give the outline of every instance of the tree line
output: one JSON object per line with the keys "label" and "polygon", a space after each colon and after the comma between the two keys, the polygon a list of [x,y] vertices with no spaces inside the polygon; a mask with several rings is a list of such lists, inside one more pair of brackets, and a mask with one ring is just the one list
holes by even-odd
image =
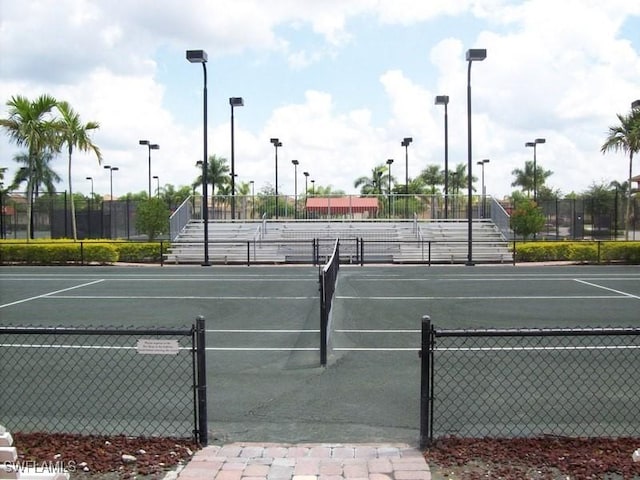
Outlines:
{"label": "tree line", "polygon": [[[89,152],[94,154],[98,163],[102,161],[101,149],[92,141],[91,134],[101,127],[97,121],[84,122],[69,103],[45,94],[32,100],[18,94],[6,102],[9,117],[0,119],[0,125],[12,142],[26,150],[12,159],[21,166],[6,191],[16,190],[21,184],[26,184],[28,216],[41,189],[50,194],[55,193],[55,184],[62,181],[61,176],[51,168],[51,162],[57,154],[67,154],[67,187],[70,198],[76,200],[79,196],[74,193],[72,183],[72,158],[75,151]],[[438,165],[428,165],[415,177],[403,182],[391,175],[392,162],[375,166],[368,175],[361,176],[354,181],[354,187],[360,189],[360,193],[368,195],[399,194],[441,194],[446,183],[450,195],[458,194],[468,184],[467,167],[463,162],[448,171],[448,178],[445,179],[445,171]],[[640,107],[635,102],[630,112],[617,115],[618,123],[610,127],[600,152],[623,151],[629,158],[629,176],[624,182],[612,182],[609,186],[593,184],[583,195],[599,193],[608,187],[628,196],[625,226],[630,223],[632,190],[633,156],[640,151]],[[554,173],[531,161],[526,161],[523,169],[517,168],[511,172],[514,178],[511,186],[519,188],[511,194],[512,203],[520,205],[524,202],[530,202],[533,189],[538,203],[561,196],[560,192],[547,187],[546,181]],[[227,158],[211,154],[208,160],[207,179],[212,188],[212,194],[222,196],[231,195],[231,180]],[[156,198],[170,210],[177,207],[203,183],[200,174],[190,186],[177,186],[169,184],[157,189]],[[330,186],[317,185],[313,182],[306,194],[327,195],[345,193]],[[250,182],[235,183],[235,194],[243,196],[253,195],[255,186]],[[77,239],[75,201],[70,202],[73,238]],[[146,191],[128,194],[123,198],[134,200],[150,200]],[[275,195],[275,188],[268,184],[258,190],[258,196]],[[0,179],[4,180],[4,169],[0,169]],[[478,178],[472,177],[472,185]],[[628,239],[628,227],[624,232]],[[537,206],[532,205],[534,214]],[[93,200],[100,200],[95,194]]]}

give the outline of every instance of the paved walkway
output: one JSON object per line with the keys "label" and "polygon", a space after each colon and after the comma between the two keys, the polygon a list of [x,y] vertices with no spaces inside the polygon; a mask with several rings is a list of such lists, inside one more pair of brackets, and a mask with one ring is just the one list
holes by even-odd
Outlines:
{"label": "paved walkway", "polygon": [[364,479],[377,480],[431,480],[430,470],[420,451],[405,444],[300,444],[296,445],[245,443],[236,443],[222,446],[210,446],[198,451],[190,462],[177,475],[178,480],[339,480],[347,479],[356,480]]}

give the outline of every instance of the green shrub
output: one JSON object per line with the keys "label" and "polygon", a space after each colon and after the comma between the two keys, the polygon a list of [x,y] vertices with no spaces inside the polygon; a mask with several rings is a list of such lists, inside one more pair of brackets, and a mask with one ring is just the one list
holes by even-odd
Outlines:
{"label": "green shrub", "polygon": [[124,242],[114,244],[119,254],[119,261],[135,263],[150,262],[155,263],[161,261],[161,251],[159,242],[148,242],[140,243]]}
{"label": "green shrub", "polygon": [[33,240],[28,242],[0,241],[0,263],[21,263],[43,265],[49,265],[85,263],[97,263],[104,264],[118,262],[118,251],[111,243],[85,242],[75,242],[67,240]]}
{"label": "green shrub", "polygon": [[640,242],[580,242],[560,241],[552,242],[539,241],[516,244],[516,262],[566,261],[595,263],[600,262],[606,263],[617,262],[632,264],[640,264]]}

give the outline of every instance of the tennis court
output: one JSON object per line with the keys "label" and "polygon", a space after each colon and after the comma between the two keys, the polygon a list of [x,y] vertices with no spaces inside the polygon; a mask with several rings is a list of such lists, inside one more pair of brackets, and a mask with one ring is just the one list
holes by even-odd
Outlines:
{"label": "tennis court", "polygon": [[421,317],[427,313],[440,328],[640,326],[640,269],[630,266],[515,267],[511,266],[441,267],[356,267],[342,265],[332,309],[332,349],[328,368],[319,368],[319,312],[318,269],[313,267],[47,267],[4,267],[0,272],[0,321],[1,325],[185,327],[201,314],[207,322],[210,441],[417,441],[419,424],[420,367],[419,357]]}

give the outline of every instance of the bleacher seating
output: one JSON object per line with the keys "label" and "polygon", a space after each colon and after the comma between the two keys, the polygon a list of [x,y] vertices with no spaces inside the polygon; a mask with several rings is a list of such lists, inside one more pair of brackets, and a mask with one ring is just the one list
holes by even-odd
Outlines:
{"label": "bleacher seating", "polygon": [[[468,225],[467,221],[426,221],[422,222],[404,221],[282,221],[261,222],[210,222],[208,231],[209,241],[208,253],[210,262],[226,264],[267,263],[309,263],[313,260],[312,242],[317,239],[320,256],[325,245],[328,249],[331,241],[340,238],[342,262],[355,263],[358,256],[359,241],[364,243],[365,262],[391,263],[461,263],[467,259],[467,247]],[[498,263],[510,262],[512,258],[507,243],[493,223],[488,220],[473,221],[473,261]],[[199,219],[188,223],[170,248],[165,261],[172,263],[198,263],[203,261],[204,224]]]}

